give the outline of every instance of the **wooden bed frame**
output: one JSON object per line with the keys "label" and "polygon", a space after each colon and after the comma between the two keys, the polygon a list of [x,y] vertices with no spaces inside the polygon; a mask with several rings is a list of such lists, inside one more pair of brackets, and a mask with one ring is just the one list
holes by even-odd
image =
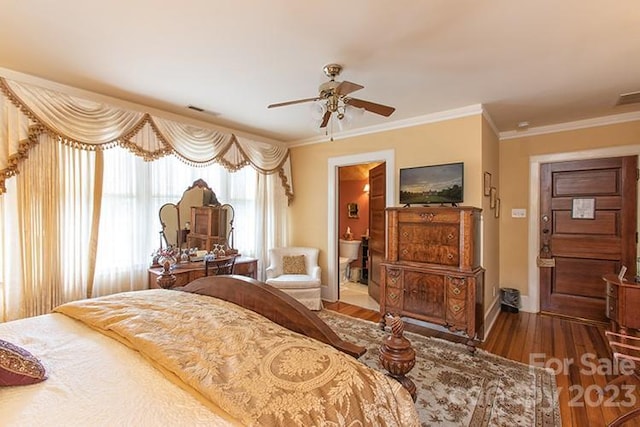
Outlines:
{"label": "wooden bed frame", "polygon": [[[273,287],[251,278],[238,275],[219,275],[199,278],[182,287],[173,288],[172,290],[188,292],[215,297],[238,305],[255,312],[284,327],[332,346],[337,349],[356,358],[361,357],[367,349],[341,339],[323,320],[301,303],[287,294]],[[415,353],[408,340],[402,336],[402,326],[392,328],[392,334],[381,343],[380,362],[385,369],[408,390],[415,401],[416,397],[416,387],[405,375],[413,366],[415,362]],[[402,322],[398,317],[397,321]]]}
{"label": "wooden bed frame", "polygon": [[172,289],[177,290],[212,296],[233,303],[255,312],[284,327],[330,345],[343,352],[357,358],[365,353],[366,349],[341,339],[336,333],[313,312],[292,297],[277,289],[249,277],[236,275],[221,275],[204,277],[197,279],[182,287]]}

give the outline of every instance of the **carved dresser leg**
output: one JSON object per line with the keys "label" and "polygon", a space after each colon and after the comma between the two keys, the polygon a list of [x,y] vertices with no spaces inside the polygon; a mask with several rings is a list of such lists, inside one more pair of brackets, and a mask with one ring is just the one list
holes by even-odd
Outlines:
{"label": "carved dresser leg", "polygon": [[392,333],[384,339],[380,348],[379,359],[380,364],[389,372],[389,375],[401,383],[409,392],[415,402],[417,395],[417,390],[415,385],[411,379],[405,376],[414,366],[416,358],[415,352],[410,343],[403,335],[404,327],[404,323],[399,316],[395,316],[387,315],[384,319],[387,325],[390,326]]}

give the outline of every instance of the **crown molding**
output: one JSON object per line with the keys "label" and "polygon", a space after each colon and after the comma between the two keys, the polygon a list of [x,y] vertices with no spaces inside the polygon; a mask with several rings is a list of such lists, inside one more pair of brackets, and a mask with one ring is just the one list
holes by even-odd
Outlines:
{"label": "crown molding", "polygon": [[611,115],[594,118],[575,121],[551,125],[535,127],[524,130],[516,130],[501,132],[499,134],[500,141],[538,135],[561,132],[601,126],[640,120],[640,112],[630,112],[615,115]]}
{"label": "crown molding", "polygon": [[[398,129],[459,118],[475,115],[483,114],[484,110],[482,104],[474,104],[468,106],[429,114],[412,118],[388,122],[382,124],[345,131],[333,134],[333,141],[347,138]],[[326,142],[331,138],[327,135],[314,137],[296,141],[289,143],[289,147],[294,147]],[[494,129],[493,123],[487,115],[488,120]]]}
{"label": "crown molding", "polygon": [[103,103],[126,109],[147,113],[169,120],[185,123],[204,128],[211,129],[221,132],[233,134],[237,137],[245,138],[256,142],[260,142],[280,146],[287,146],[283,141],[277,140],[254,134],[222,126],[174,113],[124,100],[106,95],[81,89],[31,75],[0,67],[0,77],[4,77],[10,80],[39,87],[95,102]]}
{"label": "crown molding", "polygon": [[482,115],[485,119],[493,131],[496,136],[499,136],[500,134],[499,130],[492,119],[487,110],[486,110],[483,105],[482,110]]}

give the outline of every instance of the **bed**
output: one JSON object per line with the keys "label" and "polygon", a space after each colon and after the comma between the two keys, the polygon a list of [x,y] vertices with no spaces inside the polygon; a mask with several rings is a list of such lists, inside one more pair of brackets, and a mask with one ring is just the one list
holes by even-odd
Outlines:
{"label": "bed", "polygon": [[47,380],[30,385],[0,388],[0,418],[3,426],[72,425],[112,426],[209,425],[306,425],[420,425],[410,393],[392,378],[357,361],[364,349],[341,339],[313,313],[286,294],[252,279],[238,276],[212,276],[202,278],[175,290],[157,289],[124,293],[64,304],[50,314],[0,324],[0,338],[23,348],[38,358],[46,370]]}

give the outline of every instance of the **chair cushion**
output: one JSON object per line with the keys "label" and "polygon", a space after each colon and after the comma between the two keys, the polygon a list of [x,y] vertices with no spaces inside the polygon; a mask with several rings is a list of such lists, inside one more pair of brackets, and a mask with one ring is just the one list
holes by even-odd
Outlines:
{"label": "chair cushion", "polygon": [[284,255],[283,258],[283,274],[303,274],[303,275],[307,273],[305,265],[305,255],[298,255],[288,256]]}
{"label": "chair cushion", "polygon": [[46,379],[45,369],[38,359],[28,351],[18,346],[6,341],[0,339],[0,386],[12,386],[33,384],[40,382]]}
{"label": "chair cushion", "polygon": [[304,274],[290,274],[286,275],[282,275],[275,278],[268,279],[266,282],[267,284],[277,288],[284,289],[317,288],[321,287],[320,281],[315,279],[308,275]]}

